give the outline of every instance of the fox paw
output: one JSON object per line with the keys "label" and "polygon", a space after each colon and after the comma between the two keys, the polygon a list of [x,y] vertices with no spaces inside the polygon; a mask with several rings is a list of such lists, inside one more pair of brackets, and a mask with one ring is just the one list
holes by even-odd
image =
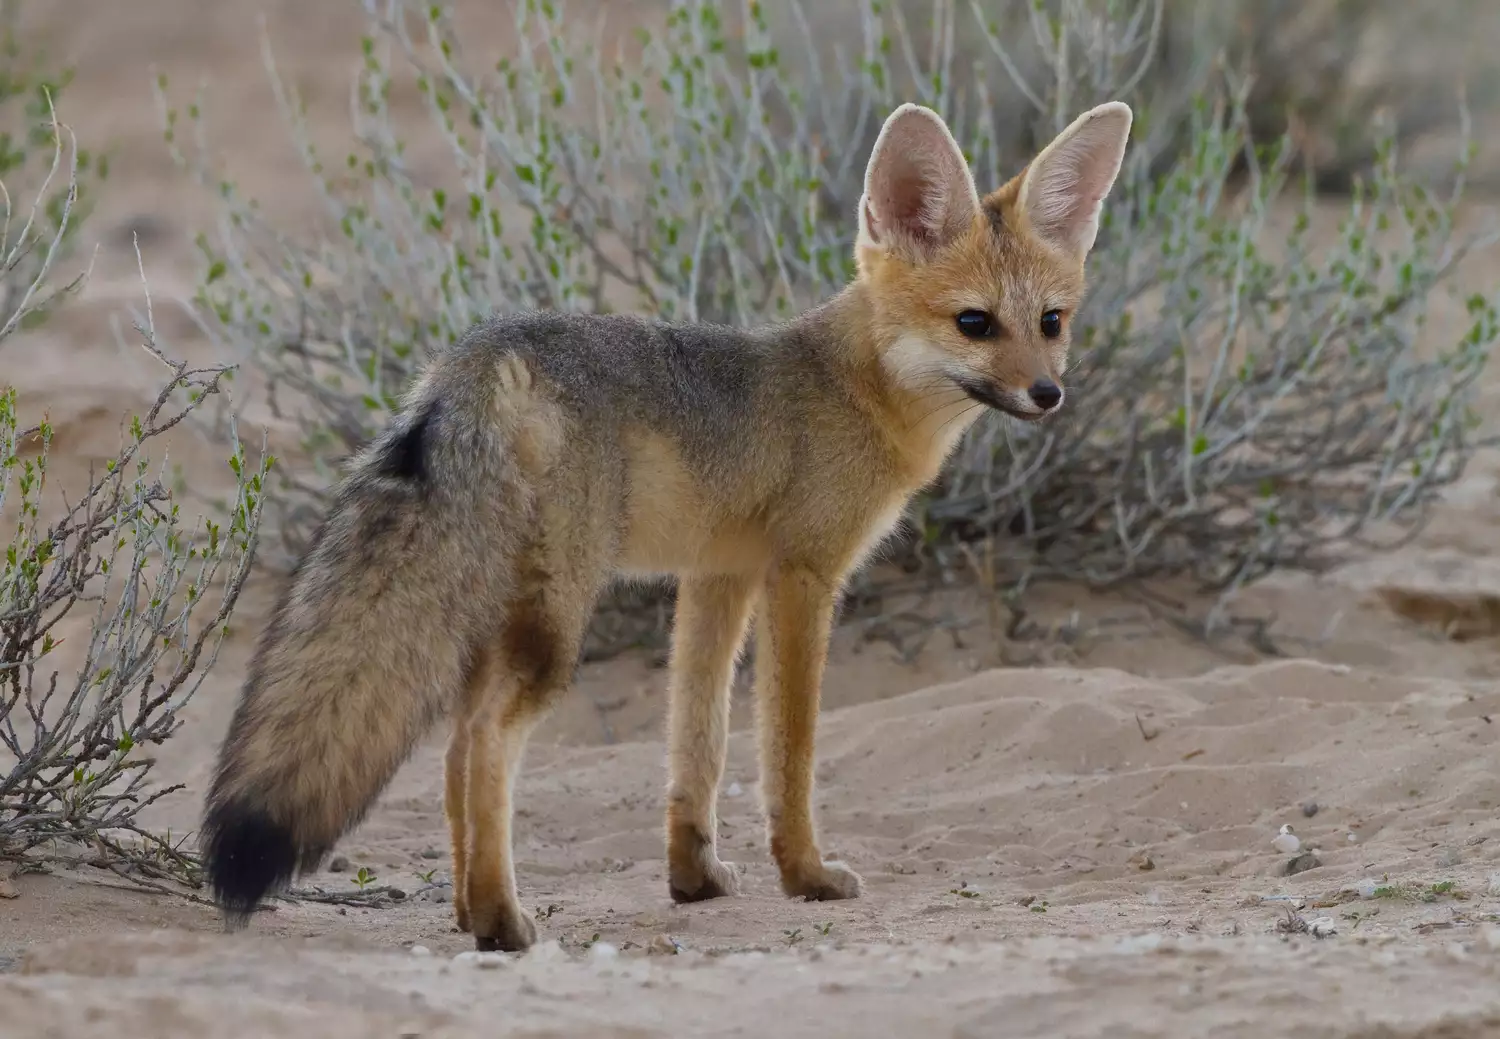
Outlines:
{"label": "fox paw", "polygon": [[808,901],[829,901],[859,898],[863,891],[862,878],[845,864],[835,861],[827,861],[811,868],[784,872],[782,876],[782,887],[786,894],[793,897],[801,897]]}
{"label": "fox paw", "polygon": [[681,904],[737,895],[739,891],[739,880],[733,864],[723,862],[714,857],[710,857],[705,861],[697,861],[690,865],[669,870],[669,891],[674,902]]}
{"label": "fox paw", "polygon": [[502,911],[494,914],[492,919],[481,922],[475,922],[473,928],[476,951],[520,952],[529,948],[535,943],[537,934],[534,922],[517,909],[513,911]]}

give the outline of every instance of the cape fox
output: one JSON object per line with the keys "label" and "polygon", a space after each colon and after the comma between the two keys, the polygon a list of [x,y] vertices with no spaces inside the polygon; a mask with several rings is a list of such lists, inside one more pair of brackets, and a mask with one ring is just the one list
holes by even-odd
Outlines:
{"label": "cape fox", "polygon": [[240,926],[262,898],[320,860],[360,820],[419,739],[442,714],[455,718],[445,766],[457,923],[481,949],[521,950],[536,940],[534,922],[517,900],[511,835],[512,793],[529,732],[570,685],[587,623],[601,591],[617,575],[675,575],[679,583],[669,676],[669,766],[665,834],[669,895],[682,903],[735,894],[738,874],[716,851],[716,794],[725,762],[731,674],[752,621],[762,794],[771,852],[786,895],[841,900],[861,894],[860,876],[821,854],[812,809],[815,722],[831,621],[844,580],[896,523],[911,495],[932,481],[960,435],[986,407],[1027,422],[1055,413],[1065,399],[1061,378],[1103,202],[1120,171],[1133,113],[1116,101],[1083,113],[1010,182],[982,197],[946,124],[932,110],[905,103],[888,116],[873,147],[857,212],[856,279],[839,293],[788,322],[748,330],[610,315],[516,314],[485,319],[427,366],[389,427],[353,459],[330,512],[259,642],[207,796],[202,838],[210,884],[230,926]]}

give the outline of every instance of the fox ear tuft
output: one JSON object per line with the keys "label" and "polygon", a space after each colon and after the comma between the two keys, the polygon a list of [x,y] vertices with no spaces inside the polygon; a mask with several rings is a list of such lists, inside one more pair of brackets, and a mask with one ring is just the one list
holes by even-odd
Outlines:
{"label": "fox ear tuft", "polygon": [[937,250],[955,241],[966,231],[979,212],[979,197],[964,156],[941,117],[926,107],[904,103],[887,118],[875,143],[866,172],[864,192],[859,205],[859,246],[894,252],[915,260],[930,258]]}
{"label": "fox ear tuft", "polygon": [[1132,124],[1132,110],[1123,102],[1109,102],[1082,114],[1036,157],[1025,174],[1020,191],[1020,206],[1035,232],[1049,243],[1082,261],[1094,245],[1103,203],[1118,176]]}

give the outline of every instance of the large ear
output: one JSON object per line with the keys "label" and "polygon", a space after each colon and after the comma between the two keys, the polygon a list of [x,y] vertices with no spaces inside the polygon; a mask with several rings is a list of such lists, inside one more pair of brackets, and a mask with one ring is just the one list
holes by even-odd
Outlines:
{"label": "large ear", "polygon": [[928,108],[909,103],[901,105],[887,118],[874,145],[866,173],[864,193],[859,206],[859,245],[898,252],[914,259],[925,259],[966,232],[979,211],[979,197],[965,158],[941,117]]}
{"label": "large ear", "polygon": [[1054,246],[1082,260],[1094,244],[1103,203],[1120,170],[1133,118],[1131,109],[1123,102],[1110,102],[1091,109],[1076,119],[1030,163],[1020,190],[1019,203],[1035,232]]}

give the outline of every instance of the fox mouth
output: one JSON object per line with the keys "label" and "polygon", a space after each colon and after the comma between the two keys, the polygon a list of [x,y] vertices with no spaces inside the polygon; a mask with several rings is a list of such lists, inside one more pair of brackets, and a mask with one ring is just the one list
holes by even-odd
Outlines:
{"label": "fox mouth", "polygon": [[1025,410],[990,384],[976,380],[964,378],[955,378],[954,382],[971,399],[990,408],[1022,421],[1031,422],[1040,421],[1053,412],[1038,410]]}

